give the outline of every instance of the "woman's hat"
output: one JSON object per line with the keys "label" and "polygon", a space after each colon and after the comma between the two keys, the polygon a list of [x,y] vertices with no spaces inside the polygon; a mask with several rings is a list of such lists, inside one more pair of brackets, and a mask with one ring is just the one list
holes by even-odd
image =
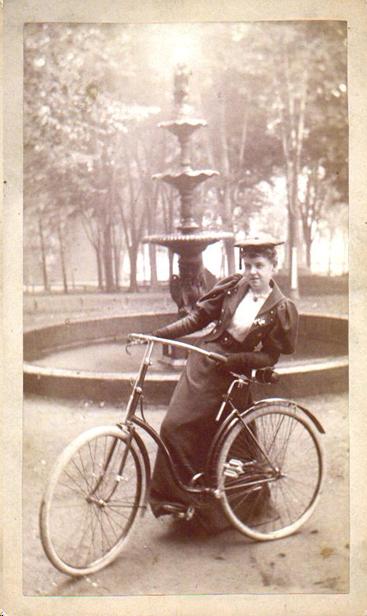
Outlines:
{"label": "woman's hat", "polygon": [[251,249],[259,250],[269,248],[274,248],[279,245],[286,243],[282,240],[278,240],[267,234],[260,234],[253,237],[246,238],[246,239],[236,243],[235,246],[240,248],[239,255],[239,266],[241,269],[241,261],[243,256],[245,256],[247,251],[251,251]]}
{"label": "woman's hat", "polygon": [[235,246],[240,248],[241,250],[245,249],[256,248],[273,248],[279,245],[284,244],[284,241],[278,240],[267,234],[259,234],[259,235],[252,237],[247,238],[236,243]]}

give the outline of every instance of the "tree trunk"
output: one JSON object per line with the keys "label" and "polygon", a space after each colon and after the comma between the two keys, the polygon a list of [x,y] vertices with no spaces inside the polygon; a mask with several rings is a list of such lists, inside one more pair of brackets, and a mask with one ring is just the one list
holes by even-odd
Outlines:
{"label": "tree trunk", "polygon": [[308,239],[307,238],[305,243],[306,247],[306,264],[309,271],[311,272],[311,253],[312,241]]}
{"label": "tree trunk", "polygon": [[97,269],[98,290],[103,291],[104,287],[103,266],[102,258],[102,254],[103,236],[100,223],[97,218],[97,225],[95,229],[93,229],[93,225],[91,223],[85,215],[83,215],[83,211],[81,210],[82,215],[81,218],[82,225],[86,236],[92,247],[95,252]]}
{"label": "tree trunk", "polygon": [[290,216],[288,206],[287,207],[287,239],[285,244],[284,259],[283,267],[284,271],[288,273],[290,270],[290,244],[289,240],[290,234]]}
{"label": "tree trunk", "polygon": [[138,292],[137,277],[137,264],[138,250],[137,246],[130,246],[128,251],[130,264],[130,283],[129,292]]}
{"label": "tree trunk", "polygon": [[39,232],[41,251],[41,260],[42,268],[43,284],[45,292],[49,292],[49,287],[47,267],[46,252],[44,240],[43,227],[41,218],[39,216],[38,223]]}
{"label": "tree trunk", "polygon": [[120,286],[120,251],[116,245],[114,243],[113,248],[114,269],[115,279],[115,286],[116,290],[119,290]]}
{"label": "tree trunk", "polygon": [[57,228],[59,242],[59,246],[60,260],[63,283],[63,286],[65,294],[69,293],[68,292],[68,286],[66,266],[65,259],[64,240],[62,232],[61,227],[59,224]]}
{"label": "tree trunk", "polygon": [[298,251],[299,239],[298,216],[298,172],[296,152],[290,154],[287,163],[288,210],[289,219],[288,222],[289,235],[288,239],[289,263],[289,279],[290,295],[291,299],[299,299],[298,270]]}
{"label": "tree trunk", "polygon": [[[230,168],[227,138],[225,120],[226,122],[224,103],[223,101],[220,109],[219,132],[221,147],[221,164],[223,175],[224,184],[223,187],[223,206],[222,217],[224,229],[229,231],[233,231],[232,216],[232,208],[230,190]],[[234,245],[234,239],[224,240],[228,269],[228,274],[232,274],[235,270]]]}
{"label": "tree trunk", "polygon": [[[306,217],[308,212],[301,213],[301,216],[303,233],[303,237],[305,250],[306,266],[309,271],[311,271],[311,250],[313,242],[313,237],[312,228],[309,223]],[[311,224],[312,226],[312,221]]]}
{"label": "tree trunk", "polygon": [[119,291],[120,285],[120,264],[121,244],[116,241],[116,230],[114,226],[112,226],[112,245],[113,261],[114,281],[115,289]]}
{"label": "tree trunk", "polygon": [[290,263],[289,276],[290,298],[293,299],[299,299],[298,267],[298,219],[296,213],[289,212],[290,215],[289,220],[289,249]]}
{"label": "tree trunk", "polygon": [[[151,290],[156,290],[158,287],[157,261],[156,256],[156,246],[150,243],[148,245],[149,258],[150,272],[150,286]],[[148,235],[152,234],[154,230],[152,223],[152,203],[150,200],[147,210],[147,225]]]}
{"label": "tree trunk", "polygon": [[[227,230],[232,231],[232,211],[231,202],[230,187],[227,181],[224,187],[224,199],[223,197],[224,205],[223,219],[224,227]],[[224,240],[225,251],[227,260],[228,275],[233,274],[236,270],[235,258],[234,249],[234,241],[233,237],[228,239]]]}
{"label": "tree trunk", "polygon": [[[289,219],[288,226],[289,230],[288,247],[290,295],[293,299],[299,299],[298,274],[298,252],[299,238],[298,219],[299,215],[298,192],[298,178],[300,171],[300,167],[304,136],[305,110],[306,109],[308,76],[307,67],[302,75],[298,93],[296,97],[291,93],[289,70],[291,59],[289,50],[286,45],[283,50],[281,65],[274,68],[280,79],[276,86],[281,104],[279,117],[282,136],[282,143],[286,166],[287,191],[288,195],[288,211]],[[279,83],[283,84],[279,92]]]}
{"label": "tree trunk", "polygon": [[104,257],[105,279],[105,288],[106,292],[113,292],[114,288],[113,272],[112,257],[112,247],[111,228],[111,224],[107,223],[104,230],[103,235],[103,253]]}
{"label": "tree trunk", "polygon": [[158,288],[158,278],[157,265],[156,250],[156,246],[152,244],[149,244],[149,253],[150,275],[150,286],[152,290],[157,290]]}
{"label": "tree trunk", "polygon": [[236,268],[234,252],[234,239],[229,238],[229,239],[224,240],[226,255],[227,262],[228,274],[229,275],[235,272]]}
{"label": "tree trunk", "polygon": [[243,127],[242,128],[240,148],[239,161],[239,169],[241,172],[242,168],[246,146],[248,126],[249,111],[250,107],[248,103],[248,98],[246,95],[245,99],[244,104]]}
{"label": "tree trunk", "polygon": [[174,254],[172,250],[168,249],[169,268],[169,279],[171,279],[173,275],[173,262]]}
{"label": "tree trunk", "polygon": [[96,246],[94,246],[96,258],[97,268],[98,287],[101,292],[103,289],[103,273],[102,262],[100,246],[99,244]]}

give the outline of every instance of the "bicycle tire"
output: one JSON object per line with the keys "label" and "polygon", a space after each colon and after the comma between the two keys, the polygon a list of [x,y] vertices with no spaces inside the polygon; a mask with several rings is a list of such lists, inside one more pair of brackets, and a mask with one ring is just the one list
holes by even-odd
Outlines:
{"label": "bicycle tire", "polygon": [[[294,534],[310,517],[316,506],[320,492],[323,475],[323,455],[320,441],[312,424],[295,404],[290,405],[274,402],[265,402],[263,406],[251,411],[235,423],[223,437],[218,446],[214,467],[221,501],[225,514],[233,526],[246,536],[259,541],[278,539]],[[249,428],[265,452],[265,456],[247,433]],[[271,464],[278,469],[278,477],[271,468]]]}
{"label": "bicycle tire", "polygon": [[[131,441],[127,450],[128,435],[118,426],[102,426],[84,432],[67,446],[58,459],[52,471],[41,503],[39,519],[41,541],[45,552],[51,563],[61,572],[77,577],[94,573],[111,563],[120,553],[127,541],[138,513],[142,513],[145,507],[146,477],[141,454],[135,443]],[[124,468],[120,467],[125,457]]]}

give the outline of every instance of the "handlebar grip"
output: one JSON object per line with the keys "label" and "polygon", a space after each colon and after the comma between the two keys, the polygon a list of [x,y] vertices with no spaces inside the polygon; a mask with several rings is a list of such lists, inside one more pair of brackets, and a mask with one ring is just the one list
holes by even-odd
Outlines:
{"label": "handlebar grip", "polygon": [[127,340],[130,341],[135,341],[146,342],[147,338],[147,336],[146,334],[136,333],[129,333],[127,337]]}
{"label": "handlebar grip", "polygon": [[214,352],[210,352],[209,355],[210,359],[212,359],[219,362],[224,363],[226,359],[226,357],[220,354]]}
{"label": "handlebar grip", "polygon": [[275,384],[279,382],[280,376],[279,374],[274,371],[271,367],[267,367],[265,368],[257,369],[255,379],[256,377],[257,382],[262,383],[271,384]]}

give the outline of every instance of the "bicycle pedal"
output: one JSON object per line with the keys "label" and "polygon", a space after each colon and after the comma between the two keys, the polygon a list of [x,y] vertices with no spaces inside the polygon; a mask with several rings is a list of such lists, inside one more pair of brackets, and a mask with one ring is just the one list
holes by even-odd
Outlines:
{"label": "bicycle pedal", "polygon": [[237,478],[244,472],[244,465],[242,461],[235,458],[231,458],[224,466],[224,475],[228,477]]}
{"label": "bicycle pedal", "polygon": [[185,520],[188,521],[189,521],[194,517],[195,513],[195,508],[191,506],[187,508]]}
{"label": "bicycle pedal", "polygon": [[175,518],[176,519],[180,520],[189,521],[193,518],[195,511],[194,507],[189,507],[184,511],[177,511],[173,514]]}
{"label": "bicycle pedal", "polygon": [[184,506],[174,504],[166,503],[167,504],[162,504],[160,507],[161,511],[167,514],[179,515],[185,513],[186,509]]}

